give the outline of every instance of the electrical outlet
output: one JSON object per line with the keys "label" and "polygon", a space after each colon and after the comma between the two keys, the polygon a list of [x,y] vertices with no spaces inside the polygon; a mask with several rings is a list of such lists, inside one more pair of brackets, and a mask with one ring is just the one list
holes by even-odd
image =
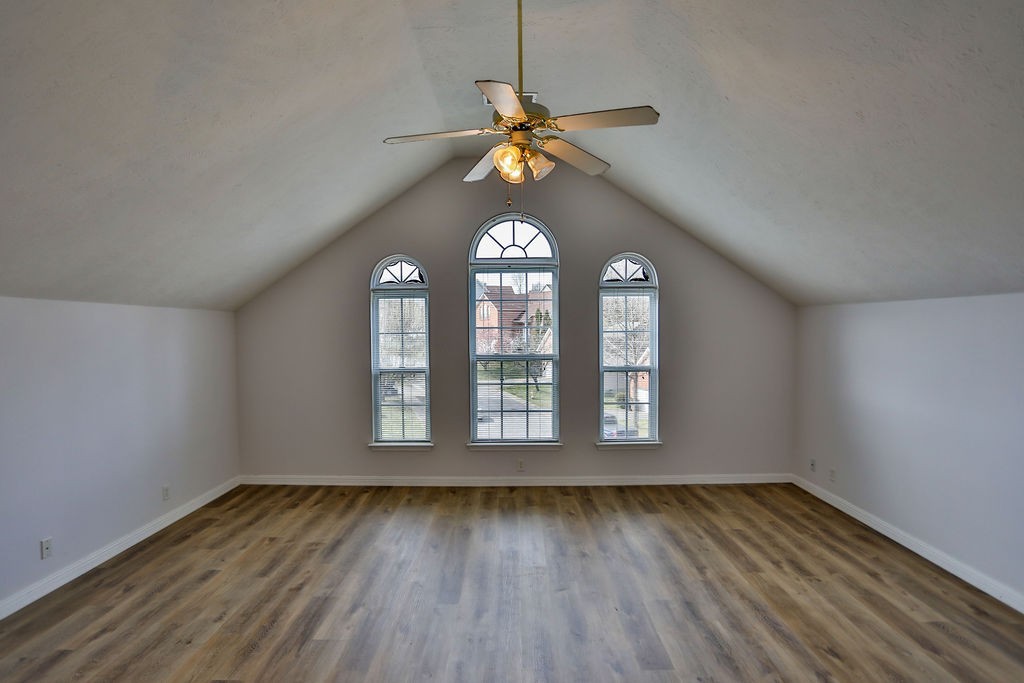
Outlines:
{"label": "electrical outlet", "polygon": [[162,490],[162,500],[167,502],[170,498],[170,488],[168,485],[164,485],[161,490]]}
{"label": "electrical outlet", "polygon": [[48,537],[40,540],[40,559],[46,559],[50,557],[52,553],[52,537]]}
{"label": "electrical outlet", "polygon": [[834,469],[830,469],[829,472],[829,481],[834,483],[836,480],[836,470]]}
{"label": "electrical outlet", "polygon": [[815,459],[811,459],[809,468],[811,472],[815,472],[816,470],[816,461]]}
{"label": "electrical outlet", "polygon": [[519,459],[517,462],[517,471],[520,472],[524,472],[525,470],[525,463],[523,459]]}

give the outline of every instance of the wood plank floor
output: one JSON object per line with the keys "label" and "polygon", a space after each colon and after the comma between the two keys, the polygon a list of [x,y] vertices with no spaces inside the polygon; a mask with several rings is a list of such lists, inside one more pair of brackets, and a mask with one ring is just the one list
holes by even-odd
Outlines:
{"label": "wood plank floor", "polygon": [[0,623],[0,681],[588,681],[1024,681],[1024,617],[791,485],[742,486],[410,488],[242,486]]}

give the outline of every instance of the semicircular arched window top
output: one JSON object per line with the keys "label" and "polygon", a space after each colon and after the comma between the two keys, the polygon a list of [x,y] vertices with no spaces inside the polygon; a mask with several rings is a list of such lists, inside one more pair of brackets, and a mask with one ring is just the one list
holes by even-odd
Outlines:
{"label": "semicircular arched window top", "polygon": [[375,288],[390,285],[402,285],[423,286],[427,284],[425,271],[414,261],[406,257],[399,255],[382,260],[374,270],[371,287]]}
{"label": "semicircular arched window top", "polygon": [[516,214],[505,214],[492,219],[478,234],[471,251],[473,261],[506,260],[524,260],[543,259],[548,261],[557,259],[554,246],[554,241],[543,225],[531,217],[521,217]]}
{"label": "semicircular arched window top", "polygon": [[653,286],[657,286],[656,278],[653,269],[645,259],[630,255],[621,255],[620,257],[612,259],[607,265],[602,278],[602,285],[619,283],[626,284],[649,284]]}

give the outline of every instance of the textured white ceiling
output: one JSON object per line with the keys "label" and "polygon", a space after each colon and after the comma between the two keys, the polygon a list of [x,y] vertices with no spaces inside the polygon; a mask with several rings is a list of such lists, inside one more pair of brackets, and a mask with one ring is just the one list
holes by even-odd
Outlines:
{"label": "textured white ceiling", "polygon": [[[232,309],[454,155],[482,155],[487,140],[382,145],[385,136],[483,125],[489,120],[473,81],[484,77],[515,82],[515,3],[510,0],[320,1],[41,0],[0,3],[0,295]],[[564,136],[613,164],[606,177],[797,303],[877,300],[1024,291],[1024,6],[1018,1],[810,0],[766,3],[757,0],[613,1],[525,0],[526,83],[555,114],[651,103],[663,116],[656,127],[572,133]]]}

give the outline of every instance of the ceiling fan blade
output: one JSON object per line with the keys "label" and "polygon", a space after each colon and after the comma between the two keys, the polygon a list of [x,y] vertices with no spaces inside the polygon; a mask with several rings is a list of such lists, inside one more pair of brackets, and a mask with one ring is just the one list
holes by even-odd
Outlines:
{"label": "ceiling fan blade", "polygon": [[494,151],[506,143],[503,142],[491,148],[476,164],[467,174],[463,179],[464,182],[475,182],[485,179],[495,167],[492,159]]}
{"label": "ceiling fan blade", "polygon": [[526,121],[527,117],[517,94],[512,85],[504,82],[488,80],[479,80],[474,83],[487,98],[502,117],[519,121]]}
{"label": "ceiling fan blade", "polygon": [[390,144],[410,142],[426,140],[495,134],[499,131],[487,128],[478,128],[453,131],[419,134],[384,138],[383,142]]}
{"label": "ceiling fan blade", "polygon": [[554,136],[538,138],[538,145],[546,152],[569,163],[589,175],[599,175],[611,167],[608,163],[572,144]]}
{"label": "ceiling fan blade", "polygon": [[657,124],[660,114],[650,106],[640,106],[627,108],[597,111],[556,117],[548,121],[554,125],[553,130],[562,131],[570,131],[601,128]]}

